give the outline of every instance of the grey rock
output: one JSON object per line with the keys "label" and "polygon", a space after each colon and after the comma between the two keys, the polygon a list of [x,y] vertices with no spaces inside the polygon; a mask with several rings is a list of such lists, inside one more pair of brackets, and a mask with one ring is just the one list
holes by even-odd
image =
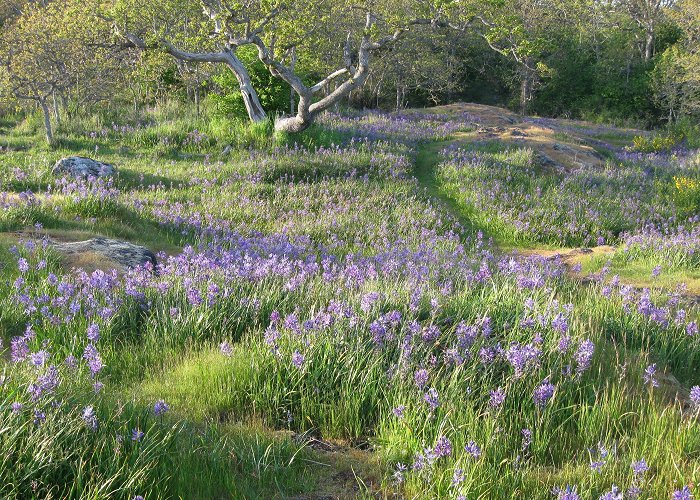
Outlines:
{"label": "grey rock", "polygon": [[150,264],[155,271],[157,260],[155,254],[148,248],[123,241],[114,240],[101,237],[97,237],[84,241],[65,243],[58,243],[54,245],[55,249],[66,254],[77,254],[90,252],[100,254],[115,262],[124,268],[133,268]]}
{"label": "grey rock", "polygon": [[86,178],[91,176],[96,177],[103,177],[110,176],[116,173],[116,169],[113,165],[97,161],[90,158],[75,156],[71,156],[58,160],[51,171],[55,174],[60,174],[65,173],[73,176]]}

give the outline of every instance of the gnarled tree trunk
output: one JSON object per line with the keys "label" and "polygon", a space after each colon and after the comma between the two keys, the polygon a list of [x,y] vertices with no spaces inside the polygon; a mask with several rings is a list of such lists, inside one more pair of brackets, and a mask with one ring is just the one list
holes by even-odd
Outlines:
{"label": "gnarled tree trunk", "polygon": [[[226,64],[233,73],[239,84],[239,88],[249,117],[252,122],[258,122],[266,120],[267,116],[260,102],[256,91],[253,86],[248,72],[243,64],[235,53],[235,48],[229,49],[225,49],[219,52],[196,53],[179,50],[170,43],[164,40],[159,44],[172,56],[180,60],[190,62],[198,62],[221,63]],[[155,47],[148,47],[142,38],[133,33],[127,33],[126,37],[129,42],[136,47],[143,50]]]}

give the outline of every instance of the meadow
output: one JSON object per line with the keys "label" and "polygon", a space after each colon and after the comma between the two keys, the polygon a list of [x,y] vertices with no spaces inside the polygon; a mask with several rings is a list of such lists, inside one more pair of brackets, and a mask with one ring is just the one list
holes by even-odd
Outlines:
{"label": "meadow", "polygon": [[[55,148],[36,146],[41,124],[35,116],[0,122],[0,328],[3,355],[0,391],[0,495],[4,498],[365,498],[692,499],[700,474],[700,152],[688,144],[653,152],[639,151],[646,134],[576,122],[556,124],[556,140],[589,143],[600,153],[601,164],[552,168],[530,144],[479,137],[487,119],[470,111],[418,110],[405,114],[332,113],[298,136],[273,135],[270,124],[247,125],[199,118],[189,110],[163,106],[140,114],[95,115],[64,124]],[[158,266],[119,270],[86,258],[81,269],[54,248],[53,241],[80,241],[97,235],[134,242],[157,252]],[[54,161],[68,155],[88,156],[117,166],[116,176],[85,179],[54,175]]]}

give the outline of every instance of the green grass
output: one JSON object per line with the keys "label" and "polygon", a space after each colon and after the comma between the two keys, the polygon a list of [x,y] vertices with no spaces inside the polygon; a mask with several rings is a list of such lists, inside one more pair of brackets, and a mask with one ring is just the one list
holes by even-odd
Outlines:
{"label": "green grass", "polygon": [[[548,275],[546,265],[511,273],[498,269],[499,248],[484,243],[490,238],[507,248],[540,245],[535,235],[519,232],[471,203],[463,179],[443,175],[438,152],[450,143],[397,144],[379,143],[334,149],[347,137],[315,126],[298,137],[273,136],[269,124],[248,127],[238,123],[208,122],[176,107],[163,106],[145,117],[147,126],[93,140],[88,132],[109,126],[116,115],[83,117],[61,131],[58,149],[3,153],[0,157],[0,188],[15,197],[27,189],[39,194],[40,204],[15,203],[0,212],[0,334],[6,345],[32,322],[37,337],[30,342],[34,353],[46,343],[64,381],[57,393],[39,401],[47,422],[35,426],[27,386],[45,369],[4,361],[7,382],[0,387],[0,452],[0,489],[4,497],[145,498],[286,498],[294,495],[427,498],[552,498],[551,489],[572,483],[583,497],[597,498],[614,483],[627,488],[633,483],[630,462],[644,457],[652,468],[644,480],[644,496],[666,499],[674,488],[700,481],[700,428],[687,406],[687,390],[700,382],[700,346],[678,326],[662,326],[630,308],[617,293],[605,299],[602,284],[584,284],[562,272]],[[69,241],[99,234],[129,240],[176,256],[185,248],[231,251],[171,261],[172,268],[155,277],[130,276],[107,291],[96,288],[82,300],[79,313],[68,315],[48,274],[65,275],[65,262],[56,252],[22,250],[22,239],[40,234]],[[95,185],[47,195],[53,160],[68,154],[90,155],[118,166],[114,192],[102,196]],[[84,356],[88,326],[99,322],[103,391],[96,395],[84,362],[76,373],[63,364],[66,355]],[[410,471],[399,485],[392,476],[398,463],[410,464],[441,437],[449,436],[453,452],[422,472]],[[519,376],[503,355],[481,363],[481,348],[503,349],[535,343],[539,359]],[[473,145],[496,161],[520,168],[529,167],[533,151],[505,150],[500,142]],[[625,260],[613,254],[612,269],[632,281],[651,273],[656,260]],[[679,279],[700,279],[680,266],[660,276],[653,300],[667,301],[663,288]],[[32,116],[12,130],[6,123],[0,142],[24,139],[39,130]],[[617,452],[600,474],[589,469],[599,443]],[[552,402],[537,407],[532,394],[545,380],[557,385]],[[581,370],[576,350],[586,338],[596,345],[590,368]],[[557,313],[566,317],[572,347],[562,353],[558,346],[564,335],[551,324]],[[534,188],[548,173],[536,164],[516,182]],[[656,362],[663,384],[652,391],[643,379],[644,368]],[[87,405],[95,405],[98,428],[91,431],[80,416]],[[508,394],[500,410],[490,406],[490,392],[500,386]],[[457,345],[466,326],[480,331],[466,348]],[[584,272],[598,272],[607,256],[584,260]],[[439,393],[439,405],[430,412],[424,396],[430,387]],[[153,404],[163,398],[171,408],[162,418],[153,415]],[[28,261],[31,270],[20,274],[13,244]],[[195,128],[208,136],[196,145],[184,142]],[[413,374],[427,369],[428,385],[418,389]],[[18,289],[35,300],[37,311],[24,308]],[[476,459],[463,450],[473,440],[484,452]],[[39,309],[44,305],[60,312],[56,321],[47,320]],[[313,437],[332,451],[312,450],[304,444]],[[276,272],[254,275],[256,258]],[[7,411],[13,401],[25,402],[23,414]],[[72,276],[65,280],[85,288],[88,277]],[[135,427],[147,432],[141,443],[130,439]],[[356,262],[352,272],[333,274],[348,261]],[[523,428],[532,429],[532,442],[523,447]],[[453,486],[455,469],[463,469],[464,482]],[[522,285],[532,276],[540,276],[542,285]],[[235,262],[212,268],[206,259]],[[492,333],[482,333],[484,318],[490,318]],[[393,271],[396,261],[408,262],[406,270]],[[437,340],[427,340],[431,327],[439,329]],[[105,320],[93,311],[111,308]],[[131,116],[123,120],[136,125],[143,117]],[[451,362],[453,348],[465,358]],[[697,309],[688,308],[688,318],[697,318]],[[474,279],[486,267],[490,277]]]}

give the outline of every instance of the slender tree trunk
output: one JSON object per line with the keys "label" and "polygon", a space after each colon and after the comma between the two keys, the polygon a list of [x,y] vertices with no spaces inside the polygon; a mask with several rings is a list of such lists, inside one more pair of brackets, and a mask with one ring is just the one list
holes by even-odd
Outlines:
{"label": "slender tree trunk", "polygon": [[195,82],[194,94],[194,98],[196,111],[196,115],[199,119],[200,115],[200,98],[199,83]]}
{"label": "slender tree trunk", "polygon": [[645,45],[645,62],[649,62],[653,55],[655,39],[653,29],[649,29],[646,34]]}
{"label": "slender tree trunk", "polygon": [[521,78],[520,101],[520,115],[527,115],[529,101],[531,97],[532,92],[533,80],[533,76],[531,71],[524,67]]}
{"label": "slender tree trunk", "polygon": [[53,134],[51,122],[50,110],[45,98],[40,100],[39,102],[43,112],[45,131],[47,141],[49,145],[53,144],[54,139]]}
{"label": "slender tree trunk", "polygon": [[54,115],[57,126],[60,126],[61,123],[59,110],[59,106],[55,91],[54,91],[52,96],[53,102],[53,107]]}

